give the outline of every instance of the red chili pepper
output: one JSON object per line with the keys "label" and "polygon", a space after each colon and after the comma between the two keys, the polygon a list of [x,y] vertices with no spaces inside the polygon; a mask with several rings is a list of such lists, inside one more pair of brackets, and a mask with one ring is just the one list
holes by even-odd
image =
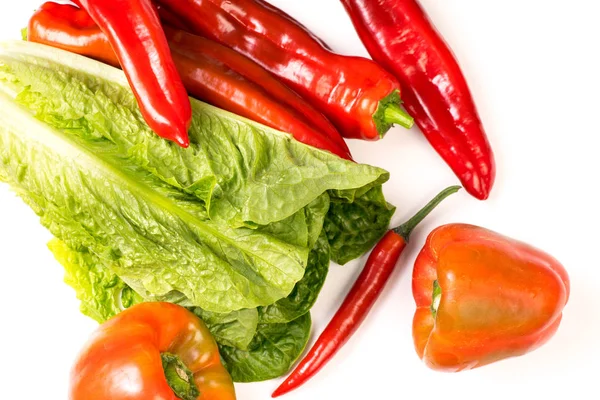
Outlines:
{"label": "red chili pepper", "polygon": [[78,0],[80,4],[107,36],[127,77],[141,110],[142,115],[152,130],[162,137],[174,141],[183,147],[189,147],[189,140],[187,132],[191,122],[191,106],[185,89],[171,56],[168,44],[163,32],[157,13],[153,8],[150,0]]}
{"label": "red chili pepper", "polygon": [[416,0],[341,0],[350,16],[359,35],[373,59],[395,75],[401,82],[404,105],[428,140],[460,179],[463,185],[470,194],[481,200],[488,198],[495,179],[495,163],[493,153],[485,133],[465,78],[452,52],[436,30],[419,4]]}
{"label": "red chili pepper", "polygon": [[[173,59],[186,88],[191,95],[219,107],[280,130],[291,133],[297,140],[320,149],[327,150],[343,158],[351,159],[349,149],[339,134],[326,118],[260,66],[237,52],[212,41],[165,26],[165,33],[171,48]],[[79,29],[77,24],[71,22],[76,18],[85,19],[86,12],[69,5],[46,3],[31,18],[28,30],[29,40],[46,44],[95,58],[117,66],[119,62],[106,37],[90,18],[86,23],[85,29]],[[330,129],[324,132],[315,129],[316,125]],[[331,140],[336,134],[339,141]]]}
{"label": "red chili pepper", "polygon": [[[106,37],[91,18],[87,12],[71,5],[48,2],[38,8],[29,22],[27,33],[29,41],[35,42],[52,46],[57,37],[61,37],[61,48],[95,59],[114,66],[119,66],[113,52],[106,54],[106,47],[107,41]],[[46,23],[48,19],[54,20],[52,24]]]}
{"label": "red chili pepper", "polygon": [[249,57],[279,78],[329,118],[344,137],[371,140],[376,140],[383,136],[394,123],[410,128],[413,123],[412,119],[400,106],[400,85],[396,79],[376,63],[365,58],[344,56],[333,53],[309,31],[282,11],[260,0],[156,0],[163,6],[176,15],[197,33],[219,42]]}
{"label": "red chili pepper", "polygon": [[314,376],[343,346],[357,330],[381,293],[394,270],[400,256],[408,243],[410,234],[419,223],[439,204],[447,197],[459,190],[460,186],[454,186],[445,189],[441,192],[414,216],[404,224],[387,232],[374,248],[371,253],[363,270],[339,309],[303,360],[299,364],[285,381],[273,392],[272,397],[277,397],[287,393],[297,388]]}
{"label": "red chili pepper", "polygon": [[182,20],[168,10],[163,7],[163,6],[153,3],[153,7],[154,6],[160,18],[163,23],[163,25],[167,25],[175,28],[191,32],[191,28],[185,24]]}

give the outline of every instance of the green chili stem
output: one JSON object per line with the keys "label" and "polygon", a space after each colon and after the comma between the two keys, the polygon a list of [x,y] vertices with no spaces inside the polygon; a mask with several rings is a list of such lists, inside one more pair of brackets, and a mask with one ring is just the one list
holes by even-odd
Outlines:
{"label": "green chili stem", "polygon": [[386,107],[384,113],[384,119],[386,123],[393,124],[397,124],[408,129],[410,129],[414,124],[414,119],[405,111],[397,104],[390,103]]}
{"label": "green chili stem", "polygon": [[450,195],[456,192],[461,189],[461,186],[452,186],[447,188],[442,191],[416,214],[409,220],[400,226],[392,230],[399,235],[408,243],[410,235],[416,226],[429,214],[446,198]]}

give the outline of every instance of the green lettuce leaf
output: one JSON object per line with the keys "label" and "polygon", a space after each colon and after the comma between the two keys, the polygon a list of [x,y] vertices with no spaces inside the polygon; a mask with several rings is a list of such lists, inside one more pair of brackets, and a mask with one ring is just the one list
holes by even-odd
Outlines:
{"label": "green lettuce leaf", "polygon": [[71,249],[63,242],[58,239],[54,239],[47,244],[55,257],[65,268],[65,282],[76,290],[76,296],[81,302],[80,309],[82,313],[101,323],[116,315],[124,309],[143,301],[142,297],[137,294],[116,275],[102,265],[96,257],[86,251],[75,251]]}
{"label": "green lettuce leaf", "polygon": [[310,312],[287,324],[259,324],[257,333],[247,351],[221,345],[219,347],[223,362],[235,382],[252,382],[263,381],[280,377],[289,371],[294,363],[302,353],[309,339],[311,326]]}
{"label": "green lettuce leaf", "polygon": [[[0,149],[0,179],[9,183],[40,217],[43,225],[72,248],[85,247],[124,282],[146,298],[181,301],[184,305],[219,313],[266,306],[288,296],[304,274],[312,242],[321,230],[325,207],[318,213],[311,211],[312,204],[324,202],[328,191],[361,191],[388,180],[388,173],[377,168],[345,161],[331,154],[298,143],[289,136],[193,100],[194,116],[190,133],[191,147],[183,149],[154,135],[145,125],[122,72],[91,60],[45,46],[24,42],[0,44]],[[289,222],[307,237],[291,237],[292,229],[281,228]]]}
{"label": "green lettuce leaf", "polygon": [[[305,318],[290,324],[289,337],[286,339],[279,336],[287,332],[287,324],[273,324],[272,328],[258,324],[258,314],[256,309],[236,311],[228,314],[217,314],[195,308],[191,310],[203,320],[217,341],[227,362],[225,367],[236,372],[241,380],[247,381],[268,379],[266,374],[285,373],[303,349],[305,338],[310,330],[310,319]],[[77,291],[77,296],[81,301],[81,312],[102,323],[119,313],[122,309],[127,308],[144,300],[115,275],[107,271],[93,255],[83,250],[74,250],[58,239],[54,239],[47,245],[66,270],[65,281]],[[258,358],[270,363],[274,362],[272,368],[265,368]]]}
{"label": "green lettuce leaf", "polygon": [[381,186],[374,186],[365,193],[356,198],[348,193],[332,193],[330,209],[326,217],[324,228],[330,243],[331,251],[331,259],[337,263],[342,265],[360,256],[372,248],[381,238],[389,228],[390,221],[395,211],[395,207],[388,203],[384,197]]}
{"label": "green lettuce leaf", "polygon": [[225,314],[221,314],[205,311],[199,308],[195,308],[191,310],[203,320],[219,344],[236,348],[243,350],[247,350],[257,331],[258,323],[258,314],[257,309],[245,309]]}
{"label": "green lettuce leaf", "polygon": [[[82,313],[101,323],[106,321],[119,313],[124,309],[146,300],[132,289],[116,275],[103,265],[99,259],[84,248],[74,250],[65,243],[55,238],[48,243],[49,248],[57,260],[65,269],[65,282],[75,289],[77,297],[81,302],[80,308]],[[205,311],[195,307],[190,310],[203,320],[217,341],[222,344],[246,350],[256,333],[258,322],[258,313],[256,309],[248,309],[236,311],[226,314],[222,314]]]}
{"label": "green lettuce leaf", "polygon": [[292,321],[305,314],[312,308],[324,284],[329,268],[330,259],[329,256],[329,244],[325,235],[326,234],[322,234],[310,254],[308,263],[304,277],[298,282],[290,295],[269,306],[261,307],[258,310],[260,323],[286,323]]}
{"label": "green lettuce leaf", "polygon": [[123,74],[119,70],[70,53],[64,59],[58,50],[29,43],[18,42],[4,45],[12,59],[6,62],[5,72],[13,77],[12,88],[19,93],[19,102],[34,111],[37,117],[55,127],[88,139],[110,141],[118,155],[128,158],[168,184],[195,195],[206,204],[210,204],[210,217],[228,221],[232,227],[266,225],[289,217],[327,190],[359,192],[366,186],[386,182],[388,173],[380,169],[343,160],[329,153],[317,150],[293,140],[289,136],[200,102],[193,101],[194,117],[190,131],[191,150],[183,150],[153,134],[143,119]]}

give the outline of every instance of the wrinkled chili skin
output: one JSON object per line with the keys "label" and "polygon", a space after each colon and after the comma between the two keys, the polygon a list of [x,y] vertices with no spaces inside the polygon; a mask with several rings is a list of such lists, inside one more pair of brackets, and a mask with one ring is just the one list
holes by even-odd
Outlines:
{"label": "wrinkled chili skin", "polygon": [[[480,227],[464,224],[450,224],[439,227],[431,233],[416,260],[413,272],[412,289],[417,309],[413,321],[413,337],[416,352],[431,369],[453,372],[480,367],[510,357],[520,356],[536,349],[548,341],[559,327],[563,309],[568,301],[570,290],[569,276],[563,266],[550,255],[529,245]],[[438,281],[441,291],[441,300],[435,316],[432,310],[433,281]]]}
{"label": "wrinkled chili skin", "polygon": [[385,108],[387,99],[398,95],[398,99],[390,102],[397,106],[400,90],[399,82],[389,73],[371,60],[359,57],[342,56],[332,52],[308,30],[284,12],[260,0],[156,0],[159,4],[178,16],[196,33],[219,42],[247,56],[278,77],[287,85],[307,100],[333,123],[344,137],[378,141],[392,125],[375,116],[380,107]]}
{"label": "wrinkled chili skin", "polygon": [[494,155],[466,80],[454,55],[416,0],[341,0],[347,11],[363,43],[373,59],[392,73],[401,82],[403,104],[429,142],[456,174],[467,191],[480,200],[487,199],[493,186],[496,172]]}
{"label": "wrinkled chili skin", "polygon": [[198,317],[183,307],[170,303],[140,303],[124,311],[103,324],[96,330],[77,357],[71,373],[69,396],[70,400],[178,400],[166,379],[161,359],[162,352],[176,355],[190,371],[200,392],[199,400],[235,400],[235,390],[230,376],[221,363],[217,344],[205,325]]}
{"label": "wrinkled chili skin", "polygon": [[139,104],[141,113],[151,129],[161,137],[175,142],[184,148],[189,146],[188,130],[191,122],[192,111],[188,96],[171,56],[168,44],[163,32],[160,20],[150,0],[79,0],[78,3],[86,10],[93,20],[107,36]]}
{"label": "wrinkled chili skin", "polygon": [[[317,148],[329,151],[345,159],[352,159],[349,149],[343,139],[331,124],[317,111],[267,71],[246,57],[228,48],[210,40],[165,25],[164,30],[170,46],[173,59],[183,83],[190,95],[221,108],[282,131],[290,133],[299,141]],[[69,5],[49,3],[55,12],[48,12],[44,6],[31,18],[29,40],[39,42],[97,59],[119,67],[119,62],[107,38],[93,21],[83,29],[79,29],[71,24],[72,19],[87,15],[85,11]],[[329,127],[330,133],[326,134],[315,128],[315,121],[322,120],[321,126]],[[330,139],[333,135],[337,135],[338,141]],[[93,37],[94,41],[90,44],[87,37]]]}

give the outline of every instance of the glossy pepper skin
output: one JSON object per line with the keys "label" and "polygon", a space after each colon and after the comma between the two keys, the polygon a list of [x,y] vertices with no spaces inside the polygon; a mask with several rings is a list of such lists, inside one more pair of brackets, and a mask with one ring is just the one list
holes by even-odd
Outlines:
{"label": "glossy pepper skin", "polygon": [[72,5],[46,2],[36,10],[29,22],[27,33],[29,41],[35,42],[52,46],[55,41],[60,39],[62,49],[80,54],[115,66],[119,66],[114,53],[106,55],[106,49],[107,41],[106,37],[86,11]]}
{"label": "glossy pepper skin", "polygon": [[69,396],[71,400],[232,400],[236,398],[232,379],[221,363],[217,344],[205,325],[198,317],[183,307],[170,303],[155,302],[138,304],[127,309],[103,324],[95,331],[76,359],[71,374]]}
{"label": "glossy pepper skin", "polygon": [[413,322],[413,337],[417,353],[430,368],[441,371],[454,372],[483,366],[510,357],[523,355],[546,343],[558,329],[562,316],[562,312],[569,298],[570,286],[568,274],[560,263],[548,254],[529,245],[477,226],[462,224],[450,224],[439,227],[431,233],[416,260],[413,272],[412,289],[417,308]]}
{"label": "glossy pepper skin", "polygon": [[323,368],[355,333],[365,319],[384,289],[397,264],[400,257],[407,245],[410,235],[417,225],[439,205],[448,196],[458,191],[461,187],[456,186],[447,188],[441,192],[414,216],[404,224],[394,229],[388,231],[371,252],[364,268],[334,316],[307,354],[286,380],[273,392],[272,397],[277,397],[285,394],[297,388],[306,382]]}
{"label": "glossy pepper skin", "polygon": [[334,53],[303,26],[282,11],[260,0],[156,0],[160,5],[176,15],[196,33],[219,42],[247,56],[275,75],[319,110],[333,123],[344,137],[378,141],[395,122],[409,128],[414,122],[400,107],[400,85],[394,77],[373,61],[364,58],[343,56]]}
{"label": "glossy pepper skin", "polygon": [[347,11],[363,43],[374,60],[391,72],[401,83],[404,106],[430,143],[458,177],[465,188],[470,194],[481,200],[488,198],[495,179],[495,161],[493,152],[483,127],[469,88],[461,69],[452,52],[435,28],[417,0],[341,0]]}
{"label": "glossy pepper skin", "polygon": [[141,113],[151,129],[161,137],[175,142],[184,148],[189,146],[188,130],[191,122],[191,104],[171,56],[168,44],[163,32],[160,20],[150,0],[78,0],[79,4],[86,10],[93,20],[106,35],[115,52],[137,100]]}
{"label": "glossy pepper skin", "polygon": [[282,131],[290,133],[299,141],[317,148],[329,151],[345,159],[352,159],[349,148],[340,134],[328,120],[296,93],[283,84],[270,73],[253,61],[231,49],[205,38],[179,30],[164,27],[179,72],[189,93],[193,96],[206,101],[216,106]]}
{"label": "glossy pepper skin", "polygon": [[[301,98],[256,63],[228,48],[210,40],[166,26],[164,31],[169,43],[175,65],[189,94],[216,106],[279,130],[291,133],[297,140],[320,149],[326,150],[346,159],[351,159],[350,152],[342,137],[324,117]],[[47,3],[33,15],[29,23],[29,40],[39,42],[98,59],[113,65],[119,66],[119,62],[106,37],[93,21],[83,29],[78,29],[71,21],[76,18],[83,18],[86,12],[69,5]],[[319,120],[320,125],[330,130],[327,134],[315,128]],[[90,45],[87,37],[93,37],[95,41]],[[337,135],[338,141],[331,140],[332,135]]]}

